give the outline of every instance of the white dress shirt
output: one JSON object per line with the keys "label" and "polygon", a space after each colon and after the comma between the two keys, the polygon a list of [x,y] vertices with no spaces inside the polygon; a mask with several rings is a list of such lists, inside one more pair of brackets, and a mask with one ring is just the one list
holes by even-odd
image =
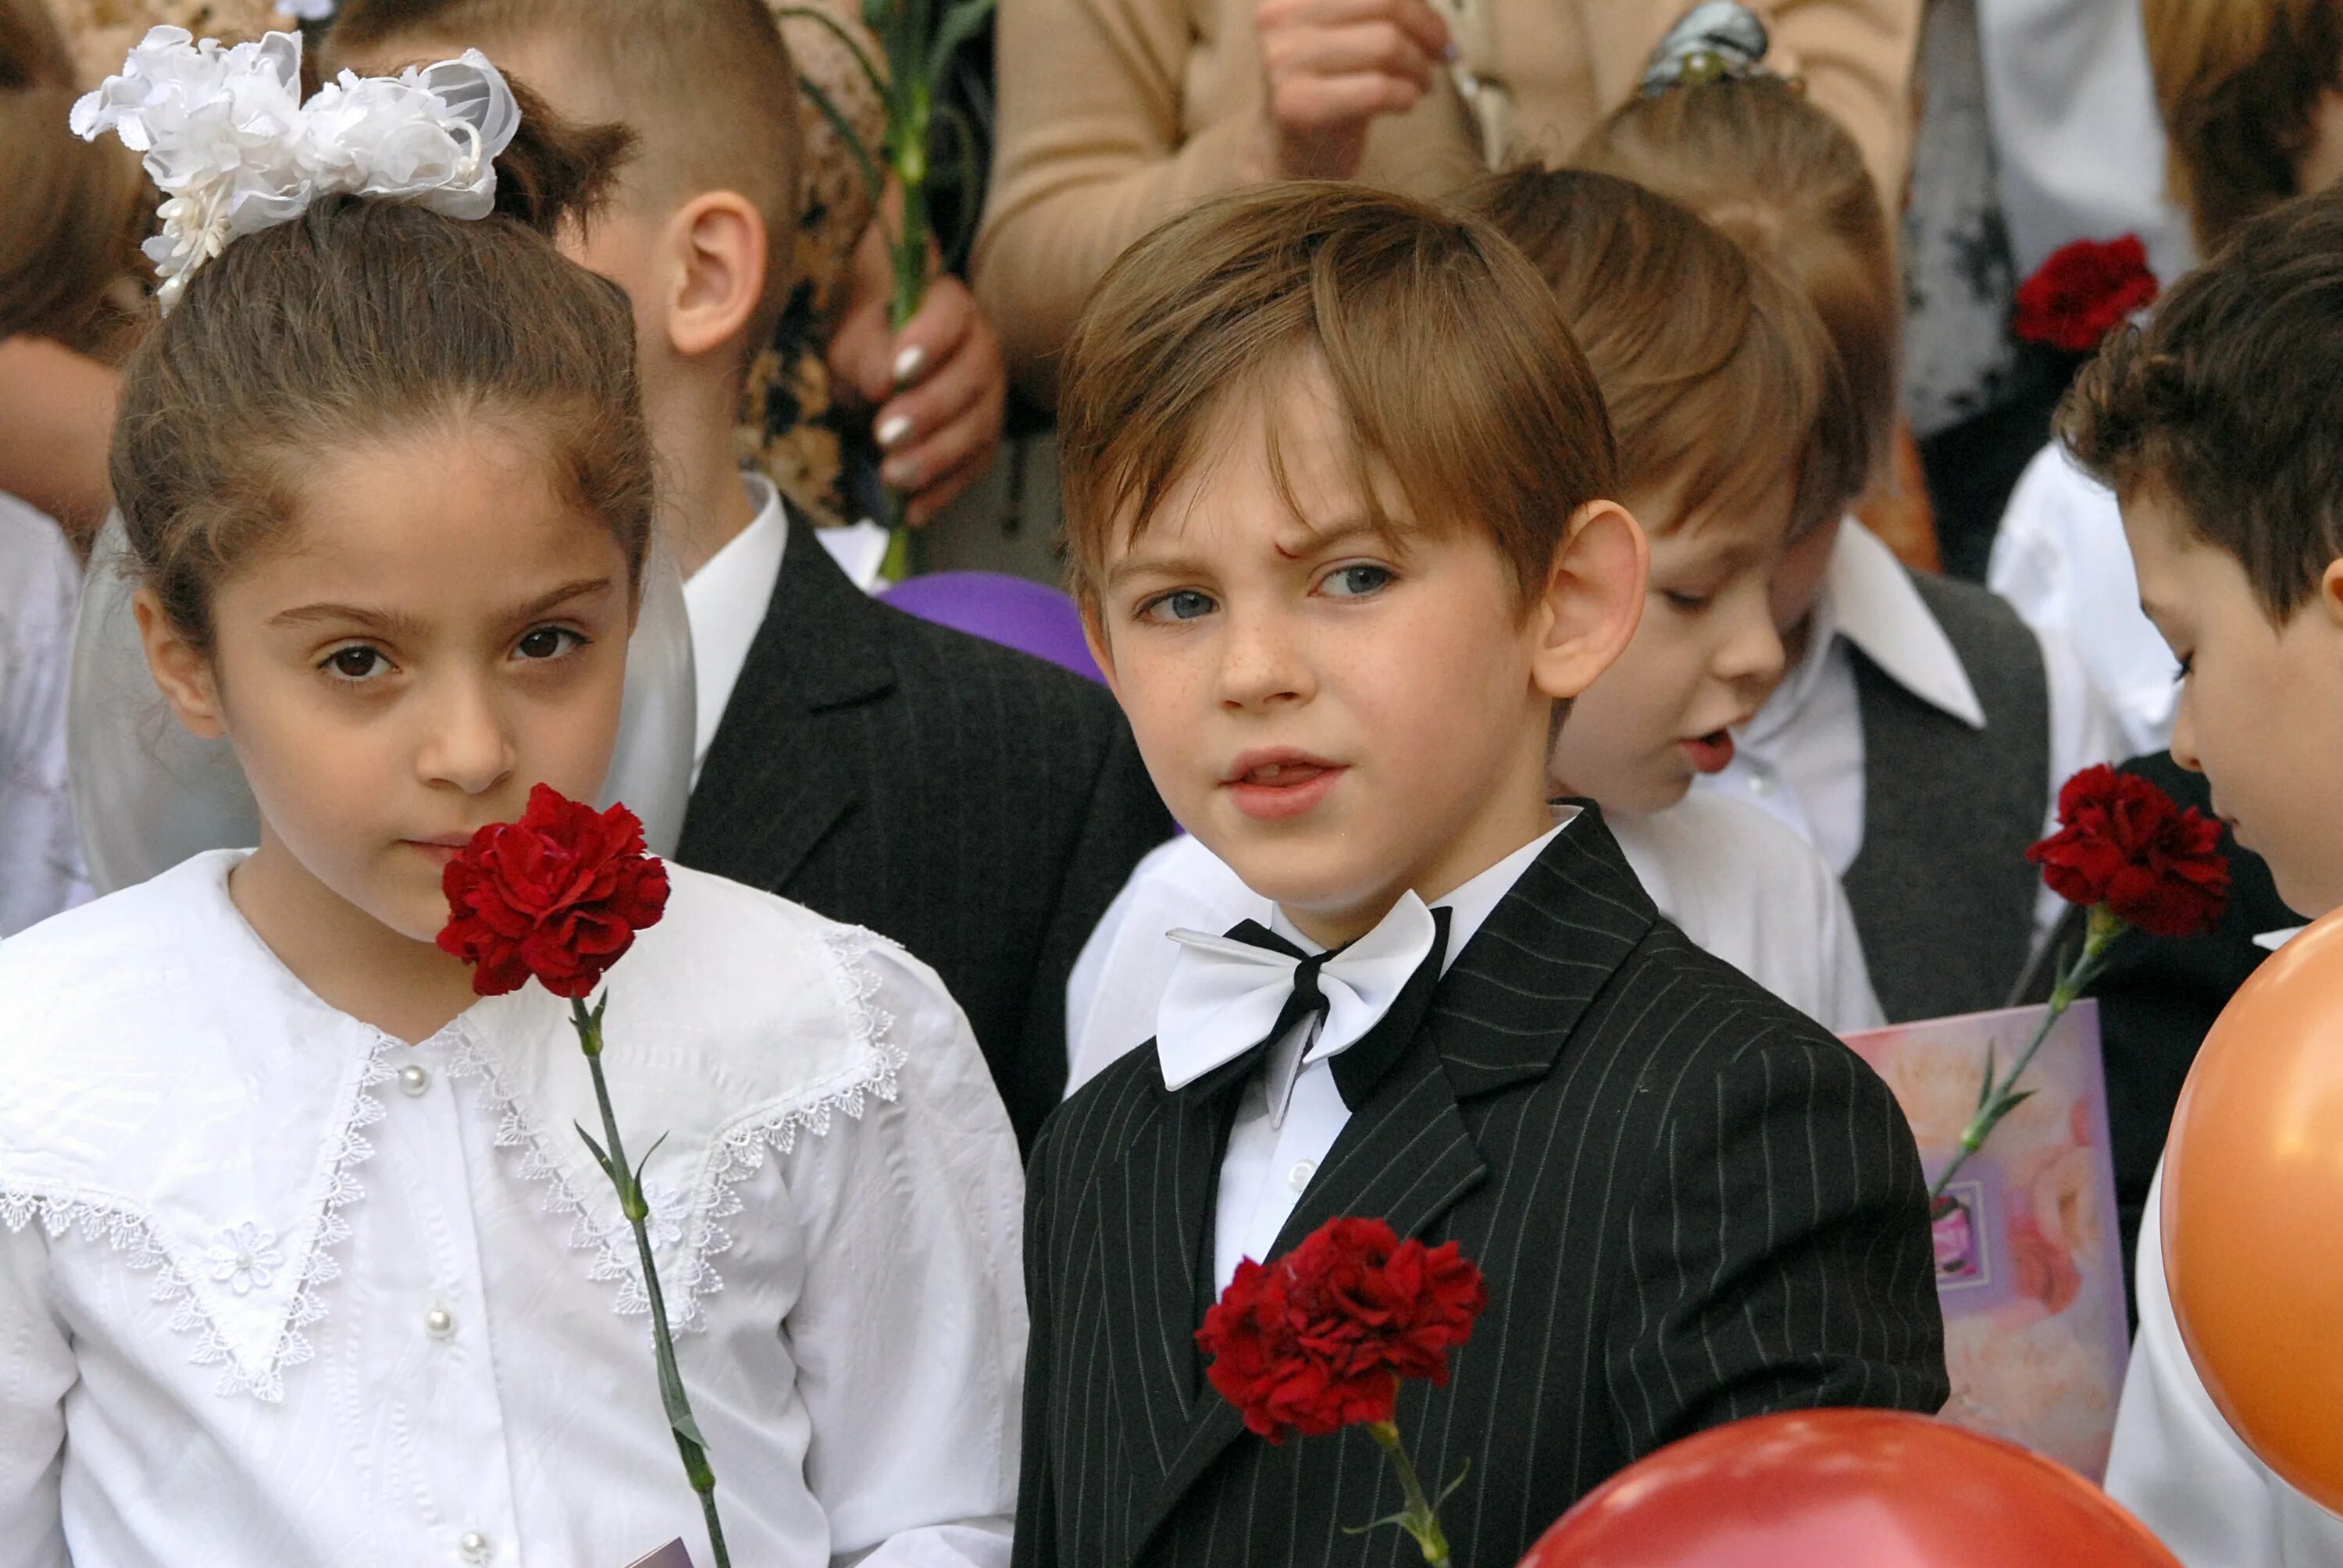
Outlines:
{"label": "white dress shirt", "polygon": [[[1243,1090],[1222,1163],[1217,1195],[1214,1259],[1216,1291],[1227,1289],[1241,1259],[1266,1261],[1288,1218],[1352,1115],[1335,1083],[1331,1056],[1293,1070],[1292,1060],[1307,1049],[1315,1018],[1302,1020],[1273,1045]],[[1557,826],[1460,886],[1433,907],[1450,910],[1447,941],[1440,962],[1443,975],[1514,883],[1577,813],[1573,808]],[[1306,953],[1323,951],[1272,905],[1268,927]],[[1291,1097],[1282,1107],[1272,1105],[1272,1085],[1291,1081]]]}
{"label": "white dress shirt", "polygon": [[2055,440],[2032,459],[2014,489],[1995,538],[1986,579],[2039,634],[2063,639],[2078,655],[2092,680],[2114,709],[2127,756],[2164,751],[2169,743],[2179,691],[2176,662],[2164,640],[2140,608],[2137,578],[2115,495],[2076,466]]}
{"label": "white dress shirt", "polygon": [[2150,1188],[2137,1251],[2136,1275],[2139,1323],[2119,1406],[2106,1481],[2106,1491],[2142,1521],[2187,1568],[2330,1568],[2343,1562],[2343,1521],[2285,1482],[2252,1452],[2222,1416],[2189,1359],[2173,1310],[2161,1252],[2161,1169]]}
{"label": "white dress shirt", "polygon": [[[789,513],[775,486],[764,475],[743,470],[742,480],[758,512],[751,522],[705,562],[684,584],[696,675],[697,718],[692,779],[694,785],[773,598],[790,531]],[[815,538],[862,592],[876,593],[888,541],[886,529],[867,519],[849,527],[812,529]]]}
{"label": "white dress shirt", "polygon": [[[1871,986],[1852,915],[1836,878],[1805,841],[1755,808],[1725,798],[1694,794],[1664,811],[1642,818],[1605,818],[1625,857],[1654,904],[1704,950],[1731,963],[1780,998],[1841,1033],[1877,1026],[1885,1021]],[[1234,871],[1192,838],[1182,836],[1159,847],[1141,860],[1086,943],[1070,976],[1068,995],[1069,1093],[1155,1033],[1157,1009],[1178,950],[1164,933],[1181,928],[1221,932],[1249,918],[1268,925],[1275,906],[1246,887]]]}
{"label": "white dress shirt", "polygon": [[[1845,519],[1815,606],[1805,650],[1756,716],[1736,734],[1736,755],[1725,770],[1696,779],[1694,788],[1744,799],[1766,809],[1813,844],[1834,871],[1843,878],[1860,853],[1865,835],[1865,742],[1850,646],[1857,648],[1906,690],[1975,730],[1986,729],[1985,712],[1956,652],[1891,550],[1856,519]],[[2083,767],[2120,759],[2122,738],[2113,714],[2064,638],[2036,631],[2045,663],[2050,750],[2044,831],[2055,827],[2057,787]],[[2036,938],[2048,934],[2066,906],[2046,887],[2036,900]]]}
{"label": "white dress shirt", "polygon": [[55,522],[13,497],[0,492],[0,937],[9,936],[89,896],[68,788],[66,728],[68,687],[80,572]]}
{"label": "white dress shirt", "polygon": [[[561,1001],[536,987],[483,1000],[412,1048],[328,1007],[286,970],[235,910],[226,882],[241,852],[215,851],[0,944],[11,1021],[0,1048],[0,1561],[12,1568],[415,1568],[434,1563],[615,1568],[679,1536],[707,1563],[707,1535],[662,1414],[633,1239],[573,1125],[599,1126],[589,1080]],[[1026,1322],[1019,1271],[1021,1179],[1014,1139],[966,1021],[930,971],[884,940],[739,885],[670,865],[671,902],[610,976],[605,1062],[630,1155],[647,1161],[656,1255],[732,1552],[743,1564],[1006,1563]]]}

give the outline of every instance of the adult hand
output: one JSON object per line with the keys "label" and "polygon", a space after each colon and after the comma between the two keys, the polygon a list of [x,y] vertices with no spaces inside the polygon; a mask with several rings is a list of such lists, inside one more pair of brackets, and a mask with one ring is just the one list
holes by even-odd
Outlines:
{"label": "adult hand", "polygon": [[1411,110],[1432,88],[1435,71],[1443,65],[1450,41],[1446,24],[1425,0],[1255,0],[1254,15],[1264,79],[1265,177],[1348,179],[1357,173],[1369,126],[1375,117]]}
{"label": "adult hand", "polygon": [[858,247],[851,283],[828,350],[828,363],[838,386],[875,409],[873,435],[884,454],[880,477],[908,498],[907,521],[922,526],[983,473],[1001,440],[1008,381],[1000,339],[963,281],[947,273],[931,276],[922,307],[899,333],[889,327],[890,270],[884,232],[875,221]]}

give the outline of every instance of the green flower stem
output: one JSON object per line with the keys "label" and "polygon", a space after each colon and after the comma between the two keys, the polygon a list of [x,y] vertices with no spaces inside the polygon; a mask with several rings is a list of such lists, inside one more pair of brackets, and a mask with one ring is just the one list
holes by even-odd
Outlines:
{"label": "green flower stem", "polygon": [[2064,1014],[2104,969],[2107,951],[2127,928],[2104,904],[2093,907],[2087,921],[2085,948],[2075,962],[2063,970],[2048,1000],[2046,1014],[2030,1042],[2000,1081],[1995,1082],[1990,1060],[1976,1112],[1963,1131],[1954,1158],[1930,1190],[1931,1218],[1939,1218],[1947,1207],[1946,1195],[1954,1178],[1981,1148],[1996,1126],[2027,1096],[2015,1087]]}
{"label": "green flower stem", "polygon": [[673,1338],[654,1261],[648,1223],[649,1212],[636,1170],[628,1163],[602,1065],[601,1006],[588,1011],[582,1000],[573,999],[572,1021],[588,1063],[607,1142],[606,1173],[612,1181],[636,1241],[655,1331],[655,1347],[661,1393],[689,1483],[700,1500],[717,1568],[731,1568],[715,1499],[715,1479],[685,1392],[674,1355]]}
{"label": "green flower stem", "polygon": [[1426,1563],[1436,1568],[1450,1562],[1450,1549],[1433,1508],[1404,1449],[1395,1421],[1367,1422],[1367,1430],[1392,1459],[1401,1482],[1405,1508],[1390,1521],[1406,1530],[1418,1542]]}

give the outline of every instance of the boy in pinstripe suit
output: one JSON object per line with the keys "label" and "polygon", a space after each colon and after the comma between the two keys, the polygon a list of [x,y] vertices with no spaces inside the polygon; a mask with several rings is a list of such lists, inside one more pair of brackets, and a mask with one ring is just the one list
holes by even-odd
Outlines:
{"label": "boy in pinstripe suit", "polygon": [[1061,423],[1070,541],[1094,648],[1174,815],[1278,909],[1268,926],[1182,934],[1152,1048],[1123,1057],[1046,1124],[1029,1171],[1027,1284],[1032,1314],[1017,1552],[1023,1564],[1400,1563],[1414,1548],[1396,1533],[1345,1533],[1398,1503],[1379,1450],[1363,1432],[1270,1446],[1207,1386],[1192,1332],[1242,1257],[1271,1258],[1334,1214],[1373,1215],[1431,1242],[1455,1239],[1488,1274],[1492,1302],[1444,1391],[1410,1385],[1398,1417],[1427,1473],[1473,1477],[1442,1512],[1458,1562],[1511,1563],[1575,1498],[1639,1455],[1704,1426],[1765,1412],[1840,1402],[1934,1411],[1947,1394],[1921,1172],[1907,1126],[1885,1087],[1842,1045],[1659,918],[1590,804],[1544,798],[1552,727],[1631,638],[1644,594],[1645,542],[1614,494],[1616,459],[1599,396],[1544,280],[1489,227],[1460,213],[1345,186],[1281,186],[1220,199],[1165,224],[1109,272],[1068,349]]}

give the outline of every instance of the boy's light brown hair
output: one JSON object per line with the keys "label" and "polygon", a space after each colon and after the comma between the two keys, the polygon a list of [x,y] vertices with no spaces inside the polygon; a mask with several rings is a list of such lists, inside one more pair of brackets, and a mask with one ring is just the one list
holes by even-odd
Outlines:
{"label": "boy's light brown hair", "polygon": [[771,337],[793,285],[793,247],[800,207],[801,137],[796,74],[779,26],[764,0],[347,0],[337,15],[325,64],[330,72],[355,58],[376,69],[410,60],[407,45],[470,46],[496,58],[499,46],[549,45],[562,49],[588,79],[573,84],[534,83],[578,119],[622,123],[636,134],[636,152],[620,178],[618,204],[657,216],[705,191],[730,190],[752,202],[765,221],[768,253],[763,299],[743,341],[742,366]]}
{"label": "boy's light brown hair", "polygon": [[1835,447],[1829,466],[1865,480],[1840,499],[1842,507],[1855,500],[1887,461],[1896,419],[1902,299],[1893,245],[1876,190],[1855,143],[1844,129],[1783,78],[1761,76],[1681,85],[1632,100],[1604,123],[1573,157],[1574,165],[1624,176],[1686,205],[1770,265],[1807,297],[1828,333],[1860,417],[1822,432]]}
{"label": "boy's light brown hair", "polygon": [[2241,222],[2300,191],[2295,165],[2312,139],[2319,99],[2343,79],[2343,17],[2335,0],[2146,0],[2144,16],[2150,67],[2167,141],[2167,183],[2171,196],[2188,212],[2199,252],[2209,256]]}
{"label": "boy's light brown hair", "polygon": [[2194,538],[2237,558],[2273,625],[2282,625],[2314,594],[2325,570],[2343,554],[2343,452],[2334,440],[2343,417],[2343,189],[2297,199],[2246,222],[2214,261],[2188,274],[2164,297],[2148,326],[2121,328],[2083,370],[2058,408],[2056,430],[2080,461],[2127,502],[2145,493],[2170,506]]}
{"label": "boy's light brown hair", "polygon": [[[1793,486],[1792,538],[1802,537],[1831,517],[1864,479],[1847,446],[1825,435],[1860,419],[1832,344],[1812,304],[1769,268],[1685,206],[1623,178],[1587,171],[1528,168],[1493,176],[1463,194],[1461,204],[1487,216],[1544,274],[1602,390],[1620,453],[1620,484],[1633,497],[1667,496],[1678,518],[1701,522],[1754,508],[1785,481]],[[1638,514],[1647,528],[1664,526],[1660,518]]]}
{"label": "boy's light brown hair", "polygon": [[1200,447],[1224,409],[1313,357],[1323,367],[1353,436],[1358,495],[1375,505],[1374,467],[1395,478],[1417,527],[1435,535],[1461,529],[1483,537],[1508,565],[1525,607],[1543,589],[1573,513],[1617,491],[1616,453],[1599,390],[1547,285],[1489,223],[1463,211],[1346,185],[1289,183],[1218,198],[1167,221],[1128,249],[1100,282],[1066,348],[1060,382],[1060,458],[1072,584],[1087,611],[1097,611],[1107,555],[1119,529],[1139,538],[1173,485],[1203,456]]}

